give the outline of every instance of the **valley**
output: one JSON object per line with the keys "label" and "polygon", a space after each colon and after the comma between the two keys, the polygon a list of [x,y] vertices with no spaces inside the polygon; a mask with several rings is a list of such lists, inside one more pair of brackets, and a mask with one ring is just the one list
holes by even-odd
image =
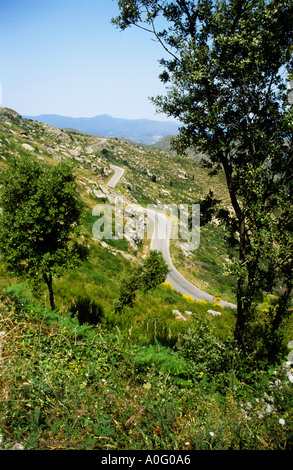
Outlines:
{"label": "valley", "polygon": [[[1,448],[10,449],[17,445],[24,449],[151,450],[177,450],[278,449],[291,443],[292,393],[284,361],[272,371],[264,367],[262,374],[243,361],[233,346],[233,333],[235,321],[236,282],[229,269],[233,254],[225,242],[225,231],[216,218],[201,228],[199,248],[190,250],[182,238],[161,241],[144,233],[142,238],[137,238],[133,224],[144,224],[137,217],[137,207],[146,212],[148,205],[192,204],[212,190],[223,206],[229,209],[230,205],[223,173],[211,176],[193,155],[185,157],[125,140],[121,137],[100,136],[59,129],[43,123],[24,119],[14,110],[0,107],[0,171],[7,167],[13,158],[31,157],[42,165],[55,166],[64,161],[73,164],[77,192],[83,212],[81,238],[88,248],[88,258],[54,280],[56,311],[51,311],[47,291],[41,282],[36,284],[11,272],[0,257],[0,331],[6,332],[2,343],[1,382],[1,399],[3,404],[0,416]],[[151,249],[162,251],[173,270],[163,283],[147,292],[142,289],[136,290],[133,302],[117,313],[115,303],[125,285],[136,269],[143,266]],[[130,227],[125,237],[115,237],[115,217],[110,238],[96,239],[93,235],[97,205],[109,205],[114,215],[116,200],[124,201],[124,225]],[[271,300],[269,296],[258,308],[264,316]],[[157,217],[165,227],[169,220],[163,213]],[[291,322],[284,341],[289,341],[293,333]],[[154,223],[155,212],[150,217]]]}

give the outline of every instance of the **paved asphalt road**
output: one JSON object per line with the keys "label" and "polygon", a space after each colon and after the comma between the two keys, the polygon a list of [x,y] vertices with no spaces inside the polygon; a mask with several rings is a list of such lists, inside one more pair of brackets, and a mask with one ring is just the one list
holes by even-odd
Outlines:
{"label": "paved asphalt road", "polygon": [[[200,299],[210,302],[214,302],[215,298],[196,287],[185,279],[176,269],[171,260],[169,248],[170,242],[171,225],[170,220],[165,214],[152,210],[148,210],[147,214],[153,222],[154,226],[151,244],[151,249],[161,251],[170,271],[165,281],[170,282],[174,289],[183,294],[193,297],[195,300]],[[220,305],[235,308],[235,305],[225,301],[220,301]]]}
{"label": "paved asphalt road", "polygon": [[122,176],[124,172],[124,169],[121,168],[114,165],[110,165],[111,169],[113,169],[115,173],[114,174],[110,180],[108,181],[107,186],[114,188]]}
{"label": "paved asphalt road", "polygon": [[[151,243],[151,249],[161,251],[170,271],[166,279],[167,282],[170,282],[174,289],[183,294],[190,296],[195,300],[199,299],[214,303],[215,298],[196,287],[185,279],[175,268],[171,260],[169,248],[170,244],[171,224],[169,218],[163,213],[148,209],[147,211],[147,215],[152,221],[154,225]],[[113,165],[109,166],[114,170],[114,174],[107,184],[110,187],[114,188],[124,173],[124,169]],[[227,306],[228,307],[237,308],[234,304],[221,300],[220,303],[223,307]],[[107,140],[102,138],[102,141],[94,145],[95,146],[103,143]],[[88,148],[88,153],[92,152],[92,146]]]}
{"label": "paved asphalt road", "polygon": [[99,142],[88,147],[87,149],[87,153],[89,154],[93,152],[93,147],[95,147],[101,145],[106,142],[107,139],[105,138],[101,138]]}
{"label": "paved asphalt road", "polygon": [[[109,186],[113,188],[115,187],[119,180],[122,176],[124,172],[124,169],[114,165],[110,165],[111,169],[112,169],[114,170],[114,174],[110,180],[108,181],[107,186]],[[90,154],[93,152],[93,147],[95,147],[101,145],[107,141],[107,139],[105,138],[101,138],[99,142],[88,147],[87,149],[87,153]]]}

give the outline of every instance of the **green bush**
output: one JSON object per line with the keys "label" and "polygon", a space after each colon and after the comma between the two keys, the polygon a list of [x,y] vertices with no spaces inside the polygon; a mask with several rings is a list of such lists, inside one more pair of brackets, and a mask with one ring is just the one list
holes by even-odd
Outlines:
{"label": "green bush", "polygon": [[102,321],[103,314],[103,310],[101,306],[95,301],[88,297],[84,295],[76,298],[72,304],[71,309],[72,314],[76,316],[80,324],[87,323],[92,324],[96,324]]}
{"label": "green bush", "polygon": [[156,250],[151,250],[150,252],[144,261],[142,266],[135,268],[132,274],[127,276],[121,281],[119,297],[115,303],[115,312],[121,312],[125,306],[133,306],[136,295],[136,291],[140,289],[145,293],[148,291],[157,287],[164,282],[169,271],[168,267],[163,257],[162,253]]}
{"label": "green bush", "polygon": [[228,363],[229,351],[226,344],[215,336],[211,331],[211,325],[206,321],[202,319],[197,325],[192,324],[182,336],[182,343],[180,349],[185,359],[188,360],[189,367],[188,368],[190,374],[194,380],[198,380],[204,377],[215,380],[220,372],[227,370]]}

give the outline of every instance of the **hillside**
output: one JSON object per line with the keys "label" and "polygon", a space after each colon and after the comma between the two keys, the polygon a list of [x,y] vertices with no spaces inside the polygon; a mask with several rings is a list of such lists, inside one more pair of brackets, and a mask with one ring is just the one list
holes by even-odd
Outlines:
{"label": "hillside", "polygon": [[23,116],[25,118],[48,124],[55,127],[64,129],[69,128],[77,130],[88,134],[97,135],[102,135],[110,138],[120,136],[133,141],[145,144],[152,144],[158,141],[168,134],[176,134],[178,130],[178,125],[174,122],[162,122],[153,120],[141,119],[127,119],[115,118],[106,114],[92,117],[91,118],[83,117],[76,118],[49,114],[36,116]]}
{"label": "hillside", "polygon": [[[2,114],[3,118],[2,125],[3,132],[2,147],[2,162],[12,153],[32,152],[41,160],[52,163],[65,159],[75,162],[80,192],[90,210],[99,200],[108,201],[109,190],[104,187],[112,171],[109,165],[113,163],[126,169],[124,176],[118,186],[118,194],[128,198],[130,202],[144,205],[161,203],[168,204],[191,204],[199,197],[203,197],[211,187],[216,197],[222,200],[225,206],[229,201],[225,186],[224,175],[209,177],[207,171],[196,164],[193,158],[184,159],[164,151],[152,150],[138,144],[130,144],[121,138],[115,138],[107,139],[103,144],[93,148],[93,153],[87,154],[87,146],[100,141],[96,137],[74,131],[64,131],[45,124],[23,119],[16,112],[12,119],[7,116],[8,111],[3,110]],[[224,241],[219,229],[215,229],[220,233],[216,238],[216,243],[212,265],[216,262],[218,274],[218,279],[213,280],[206,261],[204,244],[194,253],[185,253],[180,244],[174,241],[176,247],[174,261],[175,265],[193,283],[204,290],[221,297],[234,301],[229,282],[228,288],[222,276],[228,254],[224,245]],[[210,232],[211,227],[207,227],[201,230]],[[112,202],[116,193],[112,190]],[[193,273],[197,272],[201,276],[197,278]],[[4,137],[7,130],[9,138]]]}
{"label": "hillside", "polygon": [[[113,307],[125,280],[146,259],[150,241],[146,238],[140,243],[125,239],[96,241],[91,232],[96,219],[91,212],[96,203],[106,203],[114,206],[116,197],[123,197],[126,204],[171,203],[189,204],[212,189],[225,205],[229,204],[223,175],[211,176],[192,157],[184,158],[167,152],[130,144],[119,138],[108,138],[58,129],[43,123],[26,120],[13,110],[0,108],[0,172],[13,156],[33,155],[42,164],[56,165],[62,160],[74,162],[78,193],[83,205],[84,220],[82,234],[89,247],[89,259],[54,281],[57,311],[50,311],[47,293],[43,285],[35,287],[28,281],[12,274],[0,257],[0,331],[5,333],[2,343],[1,381],[0,448],[9,449],[17,445],[27,449],[93,449],[101,451],[122,450],[226,450],[293,449],[292,385],[283,362],[272,370],[264,364],[258,370],[253,361],[243,363],[232,343],[235,313],[232,309],[222,308],[216,317],[207,312],[220,306],[187,298],[165,283],[148,292],[137,291],[133,306],[127,306],[118,315]],[[171,252],[174,263],[191,281],[217,296],[232,299],[235,294],[235,282],[225,271],[229,254],[224,239],[224,231],[215,221],[202,228],[200,248],[194,252],[187,252],[180,240],[172,241]],[[106,186],[113,173],[111,164],[123,167],[126,171],[116,188]],[[288,330],[286,341],[292,338],[292,325]],[[130,210],[126,218],[131,224],[132,216]]]}

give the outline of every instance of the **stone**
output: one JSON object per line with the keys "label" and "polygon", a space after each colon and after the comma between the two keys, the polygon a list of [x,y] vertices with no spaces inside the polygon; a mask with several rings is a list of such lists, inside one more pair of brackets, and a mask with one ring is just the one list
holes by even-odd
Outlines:
{"label": "stone", "polygon": [[14,444],[11,450],[24,450],[24,446],[21,444],[18,443]]}
{"label": "stone", "polygon": [[190,311],[185,311],[184,313],[185,317],[191,318],[189,317],[191,317],[193,313]]}
{"label": "stone", "polygon": [[181,313],[179,310],[174,309],[173,311],[172,309],[172,313],[175,317],[175,320],[184,321],[186,321],[186,319]]}
{"label": "stone", "polygon": [[74,149],[69,149],[68,151],[72,157],[79,157],[81,153],[82,149],[80,146]]}
{"label": "stone", "polygon": [[34,152],[35,150],[32,146],[26,143],[23,143],[22,146],[23,148],[29,151],[30,151]]}
{"label": "stone", "polygon": [[212,310],[208,310],[207,313],[212,315],[213,316],[221,315],[221,312]]}

